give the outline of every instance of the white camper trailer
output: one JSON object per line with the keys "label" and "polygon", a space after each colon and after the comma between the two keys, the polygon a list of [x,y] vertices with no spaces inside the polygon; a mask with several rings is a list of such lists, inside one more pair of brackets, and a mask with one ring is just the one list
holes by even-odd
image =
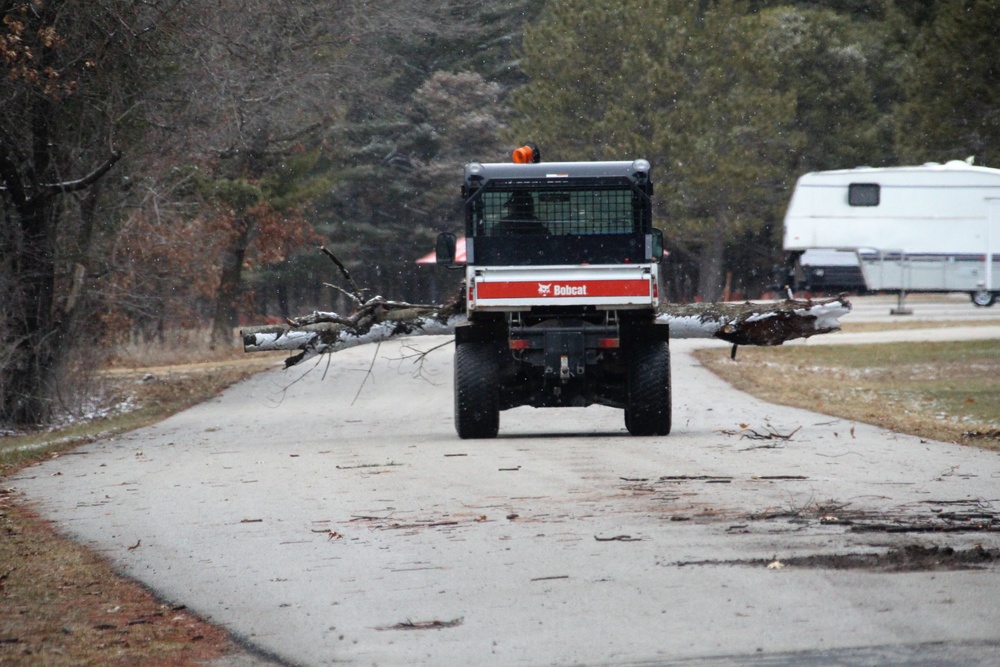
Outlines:
{"label": "white camper trailer", "polygon": [[897,291],[968,292],[977,305],[991,305],[1000,295],[1000,169],[973,166],[963,161],[952,161],[942,165],[934,163],[913,167],[865,168],[807,173],[798,180],[785,219],[784,249],[797,254],[810,249],[846,250],[856,252],[868,289]]}
{"label": "white camper trailer", "polygon": [[786,283],[811,292],[840,292],[863,293],[868,290],[859,265],[857,252],[820,249],[811,249],[797,254],[798,265],[792,269],[797,271],[795,279]]}

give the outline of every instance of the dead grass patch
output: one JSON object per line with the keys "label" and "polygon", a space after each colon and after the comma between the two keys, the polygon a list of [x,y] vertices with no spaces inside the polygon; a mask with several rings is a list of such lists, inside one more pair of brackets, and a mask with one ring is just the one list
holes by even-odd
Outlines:
{"label": "dead grass patch", "polygon": [[57,535],[49,524],[19,502],[0,499],[0,614],[0,663],[7,665],[123,665],[150,664],[173,666],[201,665],[237,649],[223,630],[215,628],[182,608],[157,600],[153,594],[129,579],[117,576],[106,561],[95,553]]}
{"label": "dead grass patch", "polygon": [[0,437],[0,665],[122,665],[153,664],[174,667],[204,665],[209,661],[241,650],[226,633],[183,609],[164,602],[133,580],[119,576],[103,557],[59,535],[52,525],[15,498],[15,491],[6,489],[3,478],[25,465],[51,457],[87,442],[147,426],[191,406],[213,398],[233,384],[277,364],[278,355],[225,352],[216,360],[207,349],[201,356],[183,356],[184,364],[163,365],[172,358],[170,350],[153,348],[145,355],[137,348],[117,357],[113,366],[88,379],[87,389],[99,395],[101,404],[108,406],[124,405],[128,409],[103,411],[98,418],[81,419],[61,428]]}
{"label": "dead grass patch", "polygon": [[226,388],[256,373],[275,366],[278,361],[268,353],[231,360],[204,362],[170,366],[120,367],[104,370],[87,380],[87,387],[99,400],[91,415],[77,416],[61,427],[10,434],[0,438],[0,477],[10,473],[13,468],[88,442],[148,426],[186,408],[213,398]]}
{"label": "dead grass patch", "polygon": [[863,333],[894,330],[915,330],[966,327],[1000,326],[1000,318],[996,319],[954,320],[909,320],[886,322],[841,322],[841,330],[846,333]]}
{"label": "dead grass patch", "polygon": [[995,340],[974,341],[837,346],[802,346],[771,348],[740,348],[736,362],[730,360],[726,349],[702,349],[695,354],[708,368],[739,389],[771,402],[798,407],[926,438],[973,445],[1000,452],[1000,438],[992,437],[1000,428],[1000,346]]}

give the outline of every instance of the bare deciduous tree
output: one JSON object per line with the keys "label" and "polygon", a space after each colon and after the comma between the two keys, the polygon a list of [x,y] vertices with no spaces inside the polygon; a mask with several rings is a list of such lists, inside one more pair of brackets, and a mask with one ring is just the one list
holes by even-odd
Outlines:
{"label": "bare deciduous tree", "polygon": [[122,157],[143,118],[148,87],[157,77],[159,44],[166,38],[170,12],[178,7],[179,1],[132,2],[127,0],[102,0],[84,5],[66,0],[43,2],[0,2],[0,117],[0,214],[4,218],[0,244],[0,274],[4,283],[0,313],[0,420],[16,424],[33,424],[44,420],[52,410],[51,399],[70,345],[69,336],[80,319],[86,283],[91,277],[94,244],[103,224],[111,191],[108,176]]}

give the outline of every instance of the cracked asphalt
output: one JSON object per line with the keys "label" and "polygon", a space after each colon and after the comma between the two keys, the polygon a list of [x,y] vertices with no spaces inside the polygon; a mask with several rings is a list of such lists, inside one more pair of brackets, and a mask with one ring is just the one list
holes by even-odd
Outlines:
{"label": "cracked asphalt", "polygon": [[[415,363],[406,344],[428,349],[445,340],[428,338],[345,351],[308,368],[267,372],[153,427],[91,445],[21,472],[11,484],[72,537],[107,554],[125,573],[229,630],[254,653],[239,664],[335,665],[760,665],[845,664],[997,665],[1000,661],[1000,568],[995,563],[974,569],[896,572],[760,565],[797,557],[882,552],[908,545],[1000,548],[1000,455],[892,433],[871,426],[765,403],[730,388],[687,354],[699,341],[674,341],[673,348],[674,432],[666,438],[629,438],[619,411],[597,407],[567,410],[517,409],[502,413],[500,437],[492,441],[461,441],[452,427],[451,345]],[[955,526],[963,529],[888,532],[876,526]],[[742,423],[769,439],[748,439]],[[898,338],[919,340],[921,333],[899,332]]]}

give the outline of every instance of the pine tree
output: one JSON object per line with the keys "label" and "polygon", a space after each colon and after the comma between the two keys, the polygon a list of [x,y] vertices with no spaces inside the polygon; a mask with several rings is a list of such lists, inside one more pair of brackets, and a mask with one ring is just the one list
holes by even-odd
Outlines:
{"label": "pine tree", "polygon": [[906,79],[907,101],[902,105],[897,135],[900,151],[907,160],[915,163],[975,157],[978,164],[1000,167],[1000,102],[996,87],[1000,77],[1000,52],[996,45],[1000,18],[1000,0],[942,0],[934,21],[927,26],[918,41],[915,62]]}
{"label": "pine tree", "polygon": [[686,78],[691,84],[674,108],[660,112],[653,141],[669,149],[663,201],[673,220],[682,220],[678,243],[698,250],[698,295],[711,302],[721,298],[727,281],[726,250],[771,220],[782,201],[781,184],[800,141],[794,128],[795,96],[779,88],[780,77],[776,62],[761,51],[761,28],[759,20],[739,3],[722,0],[708,10],[692,28],[685,65]]}
{"label": "pine tree", "polygon": [[745,229],[758,227],[775,204],[775,185],[785,171],[794,139],[791,124],[794,112],[794,97],[778,90],[773,60],[757,58],[757,21],[742,4],[723,0],[701,12],[694,2],[635,2],[625,3],[564,0],[549,2],[543,22],[526,30],[524,67],[531,81],[516,97],[514,133],[541,142],[546,159],[626,159],[645,156],[655,164],[661,225],[675,252],[674,262],[696,257],[699,296],[712,301],[722,296],[725,249]]}

